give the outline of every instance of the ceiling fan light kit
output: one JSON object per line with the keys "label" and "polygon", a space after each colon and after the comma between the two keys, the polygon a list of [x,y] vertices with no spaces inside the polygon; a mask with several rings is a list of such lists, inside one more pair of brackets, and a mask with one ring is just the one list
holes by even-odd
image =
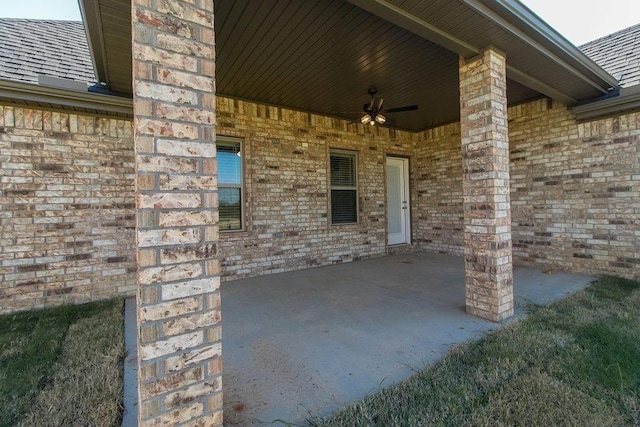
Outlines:
{"label": "ceiling fan light kit", "polygon": [[365,113],[361,118],[360,121],[361,119],[362,124],[366,124],[371,122],[372,120],[371,116],[369,114]]}

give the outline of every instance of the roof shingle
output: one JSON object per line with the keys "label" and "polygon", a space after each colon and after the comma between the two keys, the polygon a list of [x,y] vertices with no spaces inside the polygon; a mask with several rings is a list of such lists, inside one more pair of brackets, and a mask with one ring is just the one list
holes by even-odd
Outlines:
{"label": "roof shingle", "polygon": [[26,19],[0,18],[0,78],[5,79],[37,84],[39,75],[69,79],[91,85],[96,83],[93,67],[82,22]]}
{"label": "roof shingle", "polygon": [[621,87],[627,87],[640,84],[640,24],[638,24],[579,46],[581,50],[614,77],[619,80]]}

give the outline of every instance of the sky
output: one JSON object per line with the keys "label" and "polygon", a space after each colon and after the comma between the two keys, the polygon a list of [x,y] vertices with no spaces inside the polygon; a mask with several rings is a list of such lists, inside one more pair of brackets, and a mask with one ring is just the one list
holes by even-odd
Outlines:
{"label": "sky", "polygon": [[636,24],[640,23],[640,0],[524,0],[523,3],[575,45],[580,45]]}
{"label": "sky", "polygon": [[[577,46],[627,27],[640,23],[640,0],[524,0],[523,3],[562,34],[566,38]],[[80,15],[77,0],[0,0],[0,17],[73,20],[80,20]]]}

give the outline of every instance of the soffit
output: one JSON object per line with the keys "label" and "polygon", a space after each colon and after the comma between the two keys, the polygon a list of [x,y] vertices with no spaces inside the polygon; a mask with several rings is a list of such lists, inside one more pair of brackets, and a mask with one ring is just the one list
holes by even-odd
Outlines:
{"label": "soffit", "polygon": [[[404,25],[386,17],[385,8],[391,6],[424,24],[432,25],[451,35],[478,50],[490,44],[506,52],[509,64],[508,97],[510,105],[541,96],[549,84],[548,96],[558,93],[558,98],[581,100],[598,96],[602,93],[530,46],[463,1],[387,1],[373,0],[347,2],[342,0],[274,0],[267,2],[244,0],[215,0],[216,54],[216,87],[220,95],[339,117],[357,121],[363,106],[369,99],[367,88],[375,84],[386,108],[417,104],[418,111],[388,114],[389,126],[416,131],[455,121],[459,119],[458,62],[459,52],[438,38],[431,39],[417,34],[414,27]],[[128,0],[83,0],[86,22],[99,77],[108,83],[109,90],[131,95],[130,5]],[[383,13],[364,9],[374,4],[381,6]]]}
{"label": "soffit", "polygon": [[132,58],[131,53],[131,7],[130,0],[80,0],[80,4],[98,81],[106,84],[109,91],[120,94],[131,95]]}
{"label": "soffit", "polygon": [[[533,80],[550,86],[567,104],[572,104],[604,95],[612,88],[616,88],[618,82],[582,52],[544,22],[520,2],[508,0],[460,0],[456,1],[444,0],[389,0],[385,1],[371,0],[355,1],[364,4],[370,3],[387,4],[389,8],[396,8],[435,27],[459,41],[463,45],[479,50],[486,46],[492,46],[505,53],[507,58],[509,76],[515,80]],[[474,53],[459,49],[458,54],[468,57]],[[526,79],[520,78],[522,74],[526,75]]]}

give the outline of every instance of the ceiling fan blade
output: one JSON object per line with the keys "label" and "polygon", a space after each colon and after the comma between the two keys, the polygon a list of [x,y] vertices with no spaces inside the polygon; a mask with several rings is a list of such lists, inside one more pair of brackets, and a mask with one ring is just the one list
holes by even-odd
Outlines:
{"label": "ceiling fan blade", "polygon": [[372,111],[379,111],[382,107],[383,103],[383,99],[381,98],[374,98],[372,101]]}
{"label": "ceiling fan blade", "polygon": [[405,106],[401,107],[393,108],[385,110],[386,113],[392,113],[401,112],[418,110],[418,105],[408,105],[410,106]]}

